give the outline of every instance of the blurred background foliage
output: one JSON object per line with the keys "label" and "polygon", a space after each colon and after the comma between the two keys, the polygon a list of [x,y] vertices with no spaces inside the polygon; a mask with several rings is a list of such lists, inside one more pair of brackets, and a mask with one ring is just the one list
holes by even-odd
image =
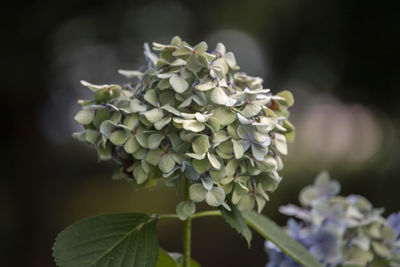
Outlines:
{"label": "blurred background foliage", "polygon": [[[342,185],[344,195],[352,193],[365,195],[377,207],[386,207],[386,214],[399,210],[400,166],[399,132],[400,128],[399,85],[400,81],[399,46],[400,26],[398,12],[388,2],[338,0],[334,1],[264,0],[232,1],[149,1],[37,0],[33,1],[6,1],[1,8],[1,81],[3,152],[1,158],[0,202],[1,214],[0,226],[2,266],[53,266],[50,248],[57,233],[77,219],[108,212],[173,212],[179,199],[174,191],[161,186],[151,191],[134,192],[127,183],[110,181],[113,165],[109,163],[98,164],[94,149],[81,144],[71,138],[71,133],[80,129],[72,117],[79,108],[75,100],[87,97],[90,92],[78,83],[82,79],[95,83],[115,83],[125,81],[117,73],[117,68],[136,69],[143,65],[142,46],[144,42],[167,42],[176,34],[193,44],[205,39],[212,48],[219,41],[224,42],[229,50],[234,52],[243,71],[264,78],[264,86],[275,92],[288,89],[297,97],[291,120],[297,128],[297,137],[284,161],[283,181],[263,212],[282,224],[287,219],[277,213],[278,206],[297,201],[298,190],[310,182],[321,169],[327,169]],[[193,254],[204,266],[263,266],[267,260],[261,238],[257,237],[249,251],[245,242],[219,218],[207,218],[194,221]],[[180,222],[160,222],[160,244],[170,251],[181,251]]]}

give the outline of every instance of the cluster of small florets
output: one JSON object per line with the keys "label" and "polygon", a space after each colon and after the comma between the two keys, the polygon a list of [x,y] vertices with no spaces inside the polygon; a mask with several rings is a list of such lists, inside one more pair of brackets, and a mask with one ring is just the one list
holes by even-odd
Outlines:
{"label": "cluster of small florets", "polygon": [[[399,266],[400,262],[400,212],[390,215],[387,220],[382,216],[383,210],[374,208],[368,200],[358,195],[351,195],[347,197],[339,196],[340,184],[334,180],[330,180],[328,173],[323,171],[316,179],[313,185],[305,187],[301,192],[299,198],[302,207],[288,205],[280,208],[281,213],[298,218],[300,222],[289,218],[287,225],[287,231],[292,237],[302,244],[325,266],[349,265],[354,266]],[[266,241],[265,246],[270,260],[266,267],[290,266],[294,267],[301,266],[283,253],[272,242]]]}
{"label": "cluster of small florets", "polygon": [[137,186],[152,187],[157,179],[163,179],[169,186],[180,184],[182,178],[191,180],[190,193],[191,201],[180,204],[178,213],[184,217],[194,212],[194,202],[206,201],[210,206],[236,205],[242,210],[250,210],[256,206],[260,212],[269,198],[266,192],[275,190],[282,177],[277,172],[283,168],[279,154],[287,154],[287,142],[294,137],[294,128],[287,119],[289,115],[287,108],[295,102],[290,92],[285,91],[273,96],[268,89],[263,88],[262,79],[238,71],[239,67],[232,52],[227,52],[224,45],[220,42],[212,52],[207,52],[208,46],[204,41],[192,47],[178,37],[174,37],[169,45],[153,43],[154,54],[145,44],[145,55],[148,65],[144,72],[122,70],[118,72],[130,79],[127,85],[94,85],[82,80],[82,84],[94,92],[94,100],[81,100],[82,109],[74,118],[84,126],[85,131],[74,134],[77,139],[94,145],[97,149],[100,160],[113,159],[119,166],[114,178],[130,179]]}

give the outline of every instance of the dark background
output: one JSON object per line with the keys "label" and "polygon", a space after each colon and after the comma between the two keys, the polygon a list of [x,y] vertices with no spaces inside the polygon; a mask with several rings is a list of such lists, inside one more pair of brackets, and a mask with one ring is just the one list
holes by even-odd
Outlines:
{"label": "dark background", "polygon": [[[287,219],[277,213],[278,206],[296,201],[299,189],[311,182],[320,169],[328,169],[333,177],[341,182],[343,194],[363,194],[377,207],[386,207],[385,215],[400,209],[399,195],[400,181],[399,147],[400,83],[399,46],[400,27],[398,10],[387,1],[302,1],[298,0],[198,1],[131,1],[43,0],[30,2],[4,1],[1,8],[1,83],[2,139],[0,197],[0,246],[2,266],[28,266],[39,267],[54,266],[51,256],[51,247],[56,234],[74,221],[84,217],[109,212],[173,212],[179,199],[175,192],[162,186],[150,192],[144,191],[134,192],[125,182],[113,182],[110,178],[113,168],[111,163],[98,163],[94,150],[73,140],[70,135],[80,127],[72,119],[78,108],[76,99],[88,97],[89,92],[78,83],[82,79],[95,83],[124,82],[117,74],[117,68],[135,69],[143,65],[142,46],[144,42],[167,42],[176,34],[193,44],[205,39],[212,49],[219,40],[235,53],[241,69],[251,75],[262,76],[265,87],[277,92],[286,89],[293,91],[297,101],[292,111],[292,120],[297,128],[297,138],[284,161],[283,181],[263,211],[282,225]],[[263,250],[263,240],[256,235],[250,251],[239,236],[219,218],[204,218],[194,221],[193,256],[204,266],[264,266],[267,258]],[[169,251],[181,251],[180,223],[173,221],[159,223],[160,244]]]}

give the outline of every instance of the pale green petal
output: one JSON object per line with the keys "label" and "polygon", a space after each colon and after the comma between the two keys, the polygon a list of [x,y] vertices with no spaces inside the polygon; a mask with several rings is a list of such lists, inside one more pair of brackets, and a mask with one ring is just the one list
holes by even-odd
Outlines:
{"label": "pale green petal", "polygon": [[192,148],[195,153],[198,154],[202,154],[207,152],[210,145],[209,142],[208,136],[204,135],[199,135],[192,144]]}
{"label": "pale green petal", "polygon": [[254,208],[255,204],[255,199],[249,195],[244,195],[240,200],[237,206],[239,209],[239,210],[243,211],[252,210]]}
{"label": "pale green petal", "polygon": [[208,48],[208,46],[206,42],[204,41],[202,41],[193,48],[194,52],[199,53],[206,52]]}
{"label": "pale green petal", "polygon": [[197,184],[194,184],[189,187],[189,191],[190,199],[195,202],[199,202],[204,201],[205,197],[206,197],[207,191],[203,186],[204,185],[200,184],[196,183]]}
{"label": "pale green petal", "polygon": [[134,153],[141,148],[140,147],[140,146],[136,139],[134,135],[130,135],[130,136],[124,146],[125,151],[128,153]]}
{"label": "pale green petal", "polygon": [[205,127],[203,123],[199,122],[196,120],[187,120],[183,121],[183,128],[186,130],[194,132],[199,132],[203,130],[204,130]]}
{"label": "pale green petal", "polygon": [[152,89],[149,90],[145,93],[144,98],[147,102],[154,106],[158,106],[157,105],[158,100],[156,90]]}
{"label": "pale green petal", "polygon": [[278,101],[281,103],[285,105],[286,106],[292,106],[294,103],[294,98],[291,92],[286,90],[284,91],[283,91],[279,93],[278,92],[278,96],[282,97],[286,100],[282,101],[284,100]]}
{"label": "pale green petal", "polygon": [[162,119],[163,115],[164,115],[162,110],[158,108],[155,108],[149,111],[144,112],[144,115],[148,121],[153,123],[158,121]]}
{"label": "pale green petal", "polygon": [[230,110],[229,108],[223,107],[217,107],[219,108],[215,109],[213,113],[216,118],[217,118],[221,125],[225,126],[226,125],[232,124],[236,119],[236,117],[235,113]]}
{"label": "pale green petal", "polygon": [[237,65],[235,57],[233,53],[231,52],[229,52],[224,55],[224,59],[225,58],[227,64],[228,64],[231,69],[237,69]]}
{"label": "pale green petal", "polygon": [[196,73],[200,71],[203,67],[199,61],[197,55],[190,55],[187,59],[187,63],[186,68],[187,68],[194,73]]}
{"label": "pale green petal", "polygon": [[194,159],[201,160],[205,158],[206,154],[206,153],[201,154],[191,153],[185,153],[185,155],[189,157]]}
{"label": "pale green petal", "polygon": [[78,122],[78,123],[86,125],[91,123],[93,120],[95,116],[95,110],[87,109],[85,109],[80,111],[75,115],[74,119]]}
{"label": "pale green petal", "polygon": [[131,130],[136,126],[139,121],[139,116],[136,114],[131,114],[126,116],[123,122],[123,126],[124,125],[130,129]]}
{"label": "pale green petal", "polygon": [[130,103],[131,111],[134,112],[143,112],[147,110],[147,109],[146,105],[142,104],[140,101],[141,100],[136,99],[132,99]]}
{"label": "pale green petal", "polygon": [[207,155],[209,161],[214,168],[219,170],[221,167],[221,165],[217,158],[215,157],[216,156],[208,152]]}
{"label": "pale green petal", "polygon": [[191,201],[183,201],[179,203],[176,208],[176,212],[180,220],[185,220],[189,217],[193,215],[195,212],[195,203]]}
{"label": "pale green petal", "polygon": [[101,135],[101,133],[99,131],[91,129],[87,129],[86,132],[85,138],[88,142],[92,144],[96,144],[98,140]]}
{"label": "pale green petal", "polygon": [[219,187],[213,187],[211,190],[207,191],[206,197],[206,201],[208,205],[215,207],[219,206],[224,202],[225,198],[225,193],[223,189]]}
{"label": "pale green petal", "polygon": [[167,173],[171,172],[174,168],[175,166],[175,162],[172,156],[168,154],[164,154],[161,158],[159,163],[158,165],[160,169],[163,173]]}
{"label": "pale green petal", "polygon": [[166,125],[170,123],[171,121],[171,117],[166,117],[164,118],[163,118],[160,120],[154,123],[154,125],[155,129],[160,130]]}
{"label": "pale green petal", "polygon": [[212,89],[216,87],[217,83],[217,81],[215,80],[207,80],[206,82],[202,83],[199,84],[195,86],[196,89],[202,91],[207,91]]}
{"label": "pale green petal", "polygon": [[116,130],[111,134],[109,138],[111,142],[115,145],[123,145],[128,139],[130,135],[130,132],[125,130]]}
{"label": "pale green petal", "polygon": [[154,166],[158,165],[160,161],[161,157],[163,153],[164,152],[160,149],[156,149],[148,152],[145,159],[148,163]]}
{"label": "pale green petal", "polygon": [[235,139],[231,139],[232,143],[233,143],[233,147],[235,158],[238,159],[242,158],[244,154],[244,150],[242,145],[236,140]]}
{"label": "pale green petal", "polygon": [[216,104],[223,105],[224,105],[229,102],[229,98],[223,89],[224,88],[218,87],[216,87],[216,88],[212,90],[210,97],[211,101]]}
{"label": "pale green petal", "polygon": [[274,136],[275,143],[277,150],[281,153],[285,155],[287,155],[287,146],[286,139],[285,135],[277,133],[275,133]]}
{"label": "pale green petal", "polygon": [[186,91],[189,86],[186,80],[180,76],[178,75],[173,75],[169,80],[169,82],[174,90],[178,93],[181,94]]}
{"label": "pale green petal", "polygon": [[195,158],[192,162],[192,164],[195,170],[200,174],[202,174],[211,168],[211,166],[208,159],[196,160]]}
{"label": "pale green petal", "polygon": [[164,136],[162,134],[158,133],[152,133],[148,138],[148,147],[146,148],[153,150],[151,149],[155,149],[159,147],[161,142],[164,138]]}
{"label": "pale green petal", "polygon": [[133,174],[134,178],[137,183],[140,184],[144,183],[148,178],[149,175],[145,173],[141,166],[139,165],[134,169]]}

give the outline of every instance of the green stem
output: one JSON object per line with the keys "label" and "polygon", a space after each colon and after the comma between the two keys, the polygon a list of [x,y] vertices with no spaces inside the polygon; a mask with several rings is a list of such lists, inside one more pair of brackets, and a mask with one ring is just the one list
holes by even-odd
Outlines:
{"label": "green stem", "polygon": [[[200,217],[217,216],[221,216],[221,212],[217,210],[208,210],[210,211],[205,211],[196,213],[191,216],[191,219],[202,218]],[[179,217],[175,214],[161,214],[156,217],[160,220],[167,219],[179,219]]]}
{"label": "green stem", "polygon": [[[183,246],[184,256],[183,267],[190,267],[191,257],[191,217],[188,218],[188,219],[184,221],[183,226]],[[185,176],[184,179],[184,198],[185,202],[190,200],[189,191],[190,182],[189,181]]]}
{"label": "green stem", "polygon": [[218,210],[211,210],[209,211],[199,212],[192,215],[191,218],[193,219],[202,217],[213,216],[221,216],[221,212]]}

